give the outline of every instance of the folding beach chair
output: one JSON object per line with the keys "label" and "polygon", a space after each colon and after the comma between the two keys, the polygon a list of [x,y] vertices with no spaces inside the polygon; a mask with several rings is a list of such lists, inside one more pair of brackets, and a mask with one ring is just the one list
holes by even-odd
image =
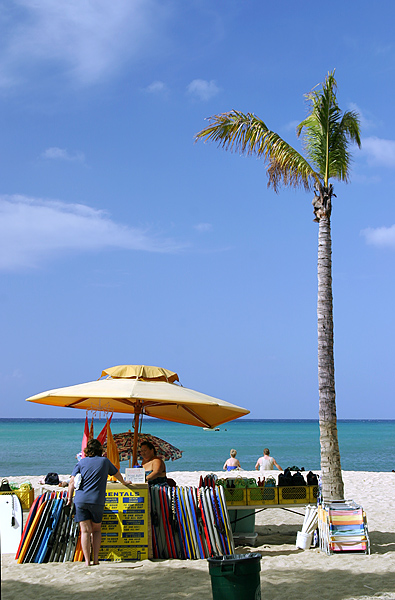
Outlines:
{"label": "folding beach chair", "polygon": [[366,554],[370,554],[370,543],[367,524],[366,515],[361,506],[352,501],[343,500],[330,503],[325,503],[318,508],[318,523],[320,539],[320,550],[328,554],[347,552],[357,552]]}

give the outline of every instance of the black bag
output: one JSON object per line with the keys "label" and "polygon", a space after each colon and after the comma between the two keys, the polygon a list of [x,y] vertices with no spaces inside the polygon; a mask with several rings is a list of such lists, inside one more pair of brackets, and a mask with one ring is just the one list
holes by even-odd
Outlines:
{"label": "black bag", "polygon": [[57,473],[48,473],[45,478],[44,482],[48,485],[59,485],[59,477]]}
{"label": "black bag", "polygon": [[312,473],[312,471],[310,471],[307,475],[307,484],[310,485],[318,485],[318,478],[316,474]]}
{"label": "black bag", "polygon": [[306,486],[306,483],[302,474],[300,473],[302,472],[296,472],[292,477],[292,485],[295,486]]}
{"label": "black bag", "polygon": [[12,491],[8,481],[7,479],[2,479],[1,481],[0,488],[0,492],[8,492]]}
{"label": "black bag", "polygon": [[294,485],[293,480],[293,478],[289,469],[288,467],[284,472],[285,473],[280,473],[278,479],[278,486],[281,487],[290,486]]}

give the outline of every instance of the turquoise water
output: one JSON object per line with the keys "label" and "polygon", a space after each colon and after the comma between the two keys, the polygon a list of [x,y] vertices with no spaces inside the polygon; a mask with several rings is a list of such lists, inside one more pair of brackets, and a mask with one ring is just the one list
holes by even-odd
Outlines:
{"label": "turquoise water", "polygon": [[[208,431],[195,427],[146,418],[143,422],[142,431],[162,438],[183,450],[183,458],[168,464],[168,470],[188,471],[193,470],[221,470],[231,448],[236,448],[243,469],[253,469],[264,447],[269,447],[272,454],[282,468],[295,465],[310,470],[317,470],[320,466],[319,435],[318,421],[253,420],[243,419],[220,426],[220,431]],[[75,454],[80,451],[84,424],[83,419],[0,419],[0,477],[23,475],[41,475],[49,472],[70,473],[75,463]],[[342,466],[343,470],[368,471],[390,471],[395,468],[395,421],[338,421],[338,427]],[[112,419],[112,433],[127,431],[131,426],[131,421],[124,419]],[[95,436],[99,433],[106,421],[95,421]],[[126,461],[120,466],[128,466]]]}

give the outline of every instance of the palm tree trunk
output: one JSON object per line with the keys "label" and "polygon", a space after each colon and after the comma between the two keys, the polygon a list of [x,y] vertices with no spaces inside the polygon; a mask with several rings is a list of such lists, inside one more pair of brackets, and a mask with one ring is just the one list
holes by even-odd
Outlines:
{"label": "palm tree trunk", "polygon": [[[338,438],[335,393],[334,357],[333,317],[332,282],[331,234],[330,219],[330,199],[328,204],[319,202],[321,211],[315,213],[319,222],[318,261],[318,299],[317,306],[318,328],[318,369],[319,391],[319,414],[322,480],[322,494],[325,501],[344,499],[344,487],[342,477]],[[321,202],[323,197],[320,189]],[[319,203],[316,198],[315,206]]]}

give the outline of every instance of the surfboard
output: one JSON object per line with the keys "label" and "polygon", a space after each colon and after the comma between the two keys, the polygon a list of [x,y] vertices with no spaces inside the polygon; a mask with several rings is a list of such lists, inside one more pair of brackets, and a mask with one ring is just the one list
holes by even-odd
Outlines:
{"label": "surfboard", "polygon": [[168,555],[167,558],[172,558],[172,550],[166,518],[164,502],[163,494],[162,493],[161,486],[156,486],[156,492],[158,495],[160,510],[159,512],[163,529],[165,536],[167,551]]}
{"label": "surfboard", "polygon": [[210,556],[207,542],[205,530],[202,517],[202,513],[200,505],[199,490],[194,486],[191,490],[194,502],[195,516],[196,514],[197,529],[200,537],[200,541],[202,546],[204,558],[206,558]]}
{"label": "surfboard", "polygon": [[219,534],[217,528],[212,507],[210,491],[209,487],[205,489],[205,494],[206,504],[208,512],[209,518],[209,522],[211,523],[213,535],[214,536],[215,544],[216,554],[222,555],[222,546]]}
{"label": "surfboard", "polygon": [[159,489],[163,499],[164,513],[164,519],[165,525],[168,529],[170,545],[171,549],[171,556],[174,558],[178,558],[176,550],[173,532],[170,516],[170,512],[169,510],[167,490],[165,486],[160,486]]}
{"label": "surfboard", "polygon": [[183,507],[181,492],[181,488],[176,488],[177,507],[181,525],[182,529],[182,533],[185,545],[188,560],[192,558],[192,553],[190,541],[185,520],[185,515]]}
{"label": "surfboard", "polygon": [[219,497],[221,504],[224,518],[224,522],[226,526],[228,541],[229,542],[230,554],[233,554],[235,551],[235,546],[234,542],[232,529],[231,525],[225,497],[224,489],[222,486],[218,486]]}
{"label": "surfboard", "polygon": [[175,515],[176,521],[176,525],[180,543],[181,554],[182,554],[181,558],[186,559],[188,557],[187,553],[186,544],[182,528],[182,518],[181,516],[177,498],[177,488],[171,488],[172,500],[172,507]]}
{"label": "surfboard", "polygon": [[224,554],[230,554],[230,550],[226,533],[226,527],[222,513],[218,496],[218,491],[216,488],[212,488],[211,493],[214,512],[217,523],[218,530],[220,534],[223,547]]}
{"label": "surfboard", "polygon": [[173,488],[169,486],[166,489],[168,499],[169,513],[170,526],[172,530],[173,537],[176,551],[177,558],[183,559],[184,558],[182,546],[179,533],[178,522],[173,499]]}
{"label": "surfboard", "polygon": [[45,533],[49,523],[55,500],[55,492],[51,492],[53,493],[49,493],[49,500],[45,503],[45,507],[39,522],[35,533],[29,548],[26,555],[24,562],[37,562],[38,555],[43,539]]}
{"label": "surfboard", "polygon": [[33,562],[42,563],[44,559],[48,545],[48,541],[53,527],[55,522],[55,514],[57,510],[59,501],[57,498],[52,501],[51,509],[45,526],[43,530]]}
{"label": "surfboard", "polygon": [[11,553],[14,554],[17,552],[21,539],[23,528],[23,513],[21,504],[19,498],[14,494],[7,494],[0,496],[0,528],[1,550],[1,554]]}
{"label": "surfboard", "polygon": [[20,550],[17,562],[20,564],[23,562],[27,562],[26,557],[27,552],[29,549],[35,534],[37,527],[46,505],[46,499],[40,505],[38,509],[31,525],[27,533],[26,538]]}
{"label": "surfboard", "polygon": [[71,517],[72,523],[71,525],[69,538],[67,543],[65,555],[64,562],[73,561],[76,547],[79,534],[79,524],[73,520],[73,516],[74,508],[71,512]]}
{"label": "surfboard", "polygon": [[18,559],[20,551],[26,538],[29,529],[34,519],[38,506],[41,496],[38,496],[34,501],[30,509],[23,531],[21,538],[15,558]]}
{"label": "surfboard", "polygon": [[190,501],[190,505],[193,523],[199,554],[201,559],[206,557],[204,552],[200,535],[199,529],[196,512],[195,500],[192,488],[188,488],[188,494]]}
{"label": "surfboard", "polygon": [[191,524],[191,520],[188,502],[186,498],[186,492],[184,487],[180,487],[180,494],[181,500],[184,516],[185,529],[188,537],[192,560],[197,558],[196,544],[193,533],[193,527]]}
{"label": "surfboard", "polygon": [[161,543],[159,537],[159,518],[156,507],[153,488],[152,489],[152,485],[149,489],[150,496],[151,514],[151,524],[154,536],[155,536],[156,554],[156,558],[161,558]]}
{"label": "surfboard", "polygon": [[160,548],[161,558],[170,558],[169,550],[168,541],[164,525],[161,505],[158,486],[152,486],[154,495],[154,499],[157,513],[158,517],[158,528],[160,544]]}
{"label": "surfboard", "polygon": [[67,524],[67,518],[70,511],[70,507],[66,505],[66,501],[63,497],[61,500],[61,506],[60,513],[57,524],[50,534],[47,545],[47,551],[45,559],[45,562],[58,562],[58,558],[61,551],[61,546],[63,542],[66,528]]}
{"label": "surfboard", "polygon": [[203,508],[208,532],[211,546],[211,552],[213,557],[219,554],[217,548],[216,539],[214,533],[212,518],[209,509],[206,496],[206,490],[209,488],[201,488],[202,496],[201,494]]}
{"label": "surfboard", "polygon": [[69,505],[65,505],[63,509],[65,515],[64,524],[60,534],[60,540],[58,544],[57,550],[55,551],[54,558],[54,562],[63,562],[65,555],[68,541],[70,534],[71,528],[73,523],[72,514],[73,506],[73,502]]}
{"label": "surfboard", "polygon": [[200,515],[200,517],[202,520],[205,535],[205,539],[208,553],[207,556],[213,556],[213,551],[212,551],[210,535],[208,529],[205,516],[204,511],[202,496],[203,492],[202,488],[199,488],[197,492],[198,496],[198,500]]}

